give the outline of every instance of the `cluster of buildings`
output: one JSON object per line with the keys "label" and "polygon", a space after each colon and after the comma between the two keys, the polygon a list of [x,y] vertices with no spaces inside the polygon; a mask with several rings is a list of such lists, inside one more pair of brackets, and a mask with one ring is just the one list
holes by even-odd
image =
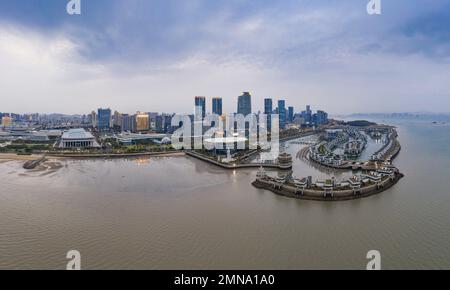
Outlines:
{"label": "cluster of buildings", "polygon": [[[326,135],[326,140],[318,143],[310,147],[309,154],[310,159],[324,165],[334,167],[340,167],[347,163],[346,160],[359,157],[365,149],[367,145],[367,137],[364,135],[355,128],[349,127],[350,128],[335,130],[327,130]],[[338,154],[335,150],[341,146],[343,149],[343,154]]]}
{"label": "cluster of buildings", "polygon": [[[286,129],[289,125],[294,124],[300,126],[318,126],[327,124],[329,120],[328,115],[325,111],[319,110],[315,113],[311,110],[311,106],[307,105],[304,111],[296,113],[294,106],[287,106],[286,101],[284,100],[278,100],[275,107],[273,98],[266,98],[264,101],[264,112],[262,112],[268,116],[268,126],[271,127],[270,120],[270,116],[273,114],[279,114],[279,129]],[[260,114],[252,109],[252,95],[248,92],[244,92],[242,95],[238,96],[236,113],[246,116],[250,114]],[[223,115],[222,104],[222,98],[214,97],[216,98],[212,98],[212,113],[221,116]],[[201,112],[203,119],[206,115],[207,107],[206,97],[199,97],[195,97],[195,106],[201,108]]]}
{"label": "cluster of buildings", "polygon": [[173,133],[176,128],[171,126],[173,114],[162,114],[151,112],[150,113],[138,112],[135,114],[123,114],[116,111],[113,114],[110,108],[100,108],[96,111],[92,111],[88,116],[87,121],[91,126],[95,128],[100,132],[108,132],[112,131],[121,132],[131,132],[135,133],[153,131],[153,132],[169,134]]}
{"label": "cluster of buildings", "polygon": [[[123,144],[128,144],[136,140],[153,140],[161,142],[167,142],[167,137],[178,129],[181,123],[176,126],[172,126],[172,120],[175,114],[170,114],[151,112],[137,112],[133,114],[127,114],[113,111],[109,108],[100,108],[85,115],[45,114],[26,114],[22,115],[9,113],[0,113],[0,138],[14,140],[19,137],[26,140],[37,141],[47,141],[52,139],[56,131],[60,140],[59,148],[82,148],[99,147],[94,137],[97,132],[101,135],[115,133]],[[312,112],[311,107],[307,105],[305,111],[296,113],[293,106],[287,106],[285,100],[278,100],[276,108],[272,99],[266,98],[264,102],[264,112],[268,117],[268,127],[271,128],[270,119],[272,114],[279,114],[279,128],[283,131],[291,126],[304,127],[320,126],[328,123],[328,114],[323,111]],[[209,112],[219,116],[224,119],[225,114],[223,110],[223,99],[219,97],[212,97],[211,110],[207,109],[207,97],[197,96],[194,100],[195,110],[201,110],[189,116],[193,124],[204,119]],[[248,91],[237,97],[237,108],[235,113],[247,116],[251,114],[259,115],[261,111],[256,112],[252,107],[252,96]],[[202,118],[197,118],[200,113]]]}

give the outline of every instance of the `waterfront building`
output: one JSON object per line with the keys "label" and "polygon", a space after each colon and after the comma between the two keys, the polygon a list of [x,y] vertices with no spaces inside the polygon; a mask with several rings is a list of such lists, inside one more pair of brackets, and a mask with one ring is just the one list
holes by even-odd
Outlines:
{"label": "waterfront building", "polygon": [[246,116],[252,113],[251,95],[250,94],[249,92],[244,92],[243,95],[239,96],[238,99],[237,113]]}
{"label": "waterfront building", "polygon": [[201,111],[201,112],[195,112],[195,114],[199,114],[201,113],[201,119],[203,120],[205,118],[206,114],[206,97],[199,96],[195,97],[195,105],[196,111],[199,106]]}
{"label": "waterfront building", "polygon": [[125,132],[120,133],[122,134],[117,135],[117,139],[121,144],[125,145],[129,145],[138,144],[139,142],[146,141],[150,141],[156,144],[170,144],[170,137],[165,134],[140,134]]}
{"label": "waterfront building", "polygon": [[278,101],[278,105],[279,123],[280,124],[279,127],[281,129],[285,129],[286,127],[286,109],[285,102],[284,100],[280,100]]}
{"label": "waterfront building", "polygon": [[139,133],[141,131],[145,131],[149,130],[149,117],[147,113],[145,113],[137,112],[136,117],[136,129]]}
{"label": "waterfront building", "polygon": [[293,164],[293,159],[291,155],[286,153],[281,153],[278,158],[279,167],[282,169],[288,169],[292,168]]}
{"label": "waterfront building", "polygon": [[59,146],[59,148],[68,149],[74,149],[93,148],[100,147],[94,136],[89,132],[88,132],[83,129],[72,129],[63,133]]}
{"label": "waterfront building", "polygon": [[222,104],[222,98],[217,97],[212,99],[212,113],[218,115],[218,116],[222,116],[223,115]]}
{"label": "waterfront building", "polygon": [[105,109],[99,108],[98,111],[98,129],[101,131],[109,131],[111,127],[111,109]]}

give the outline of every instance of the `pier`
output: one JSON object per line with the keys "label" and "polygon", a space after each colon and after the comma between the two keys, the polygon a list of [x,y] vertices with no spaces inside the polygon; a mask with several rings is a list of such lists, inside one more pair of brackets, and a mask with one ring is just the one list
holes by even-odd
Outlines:
{"label": "pier", "polygon": [[292,156],[290,159],[286,156],[281,154],[280,157],[284,158],[282,162],[272,163],[227,163],[221,162],[198,153],[194,151],[186,151],[186,155],[196,158],[201,160],[228,170],[240,169],[251,168],[257,168],[264,167],[262,168],[280,169],[284,170],[292,168]]}

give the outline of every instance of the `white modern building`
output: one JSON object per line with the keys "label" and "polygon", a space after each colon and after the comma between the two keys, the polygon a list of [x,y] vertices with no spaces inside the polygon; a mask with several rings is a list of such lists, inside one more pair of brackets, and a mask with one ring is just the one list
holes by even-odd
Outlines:
{"label": "white modern building", "polygon": [[62,136],[60,141],[59,148],[75,149],[78,148],[96,148],[100,146],[93,135],[89,132],[88,132],[83,129],[70,129],[72,130],[65,131]]}

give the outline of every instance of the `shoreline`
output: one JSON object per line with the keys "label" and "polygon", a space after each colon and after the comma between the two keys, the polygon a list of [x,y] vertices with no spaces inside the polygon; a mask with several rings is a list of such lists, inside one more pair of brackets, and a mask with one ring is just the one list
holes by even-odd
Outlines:
{"label": "shoreline", "polygon": [[155,152],[149,153],[116,154],[42,154],[22,155],[18,155],[14,153],[0,153],[0,161],[31,161],[39,159],[45,156],[46,158],[51,160],[74,159],[93,159],[116,158],[121,158],[144,157],[172,157],[185,156],[185,152]]}

